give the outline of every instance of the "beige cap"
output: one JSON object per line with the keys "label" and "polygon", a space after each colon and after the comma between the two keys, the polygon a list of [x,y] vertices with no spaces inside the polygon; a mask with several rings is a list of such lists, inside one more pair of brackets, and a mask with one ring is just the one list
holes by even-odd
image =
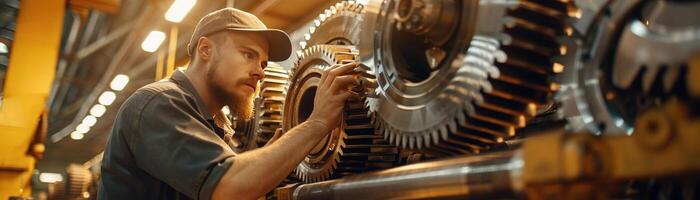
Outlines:
{"label": "beige cap", "polygon": [[292,53],[291,42],[288,35],[283,31],[275,29],[268,29],[261,20],[258,19],[255,15],[233,8],[224,8],[208,14],[201,19],[196,26],[192,36],[187,47],[189,56],[194,55],[194,50],[200,37],[206,36],[224,30],[255,32],[261,34],[267,38],[269,45],[269,57],[270,61],[282,61],[287,59]]}

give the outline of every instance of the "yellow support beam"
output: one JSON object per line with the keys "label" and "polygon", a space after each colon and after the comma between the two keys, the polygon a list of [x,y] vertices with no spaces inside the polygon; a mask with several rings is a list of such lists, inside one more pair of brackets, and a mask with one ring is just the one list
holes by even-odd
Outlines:
{"label": "yellow support beam", "polygon": [[60,46],[60,40],[66,3],[65,0],[21,0],[17,21],[17,26],[10,57],[2,104],[0,108],[0,147],[0,199],[6,199],[10,196],[29,196],[31,192],[31,176],[35,163],[35,158],[27,154],[32,142],[37,125],[53,80]]}

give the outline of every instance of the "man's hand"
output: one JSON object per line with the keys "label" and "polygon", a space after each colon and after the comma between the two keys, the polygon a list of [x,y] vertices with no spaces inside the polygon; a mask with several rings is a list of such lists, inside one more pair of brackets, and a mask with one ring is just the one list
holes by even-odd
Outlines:
{"label": "man's hand", "polygon": [[314,109],[307,121],[321,123],[327,128],[327,132],[331,130],[339,125],[345,103],[348,98],[359,95],[357,93],[349,90],[358,83],[354,69],[360,64],[354,61],[353,63],[333,65],[325,70],[322,74],[316,93],[314,101]]}
{"label": "man's hand", "polygon": [[323,137],[319,137],[326,134],[339,125],[345,103],[348,98],[359,95],[349,89],[358,84],[356,78],[359,74],[355,69],[359,63],[350,64],[334,65],[323,72],[316,93],[313,112],[306,122],[297,125],[284,133],[277,131],[275,135],[264,147],[242,153],[234,157],[234,163],[219,181],[212,195],[212,199],[229,199],[233,197],[240,199],[256,199],[272,189],[294,169],[305,158],[308,153]]}

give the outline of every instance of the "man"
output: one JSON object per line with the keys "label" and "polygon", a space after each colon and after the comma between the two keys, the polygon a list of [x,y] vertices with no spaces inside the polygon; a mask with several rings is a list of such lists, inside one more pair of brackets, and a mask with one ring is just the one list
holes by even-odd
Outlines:
{"label": "man", "polygon": [[231,149],[230,140],[232,132],[228,121],[220,110],[225,104],[240,118],[250,118],[252,114],[252,102],[256,85],[264,76],[263,69],[268,61],[282,61],[290,56],[291,44],[287,35],[283,31],[269,29],[254,15],[231,8],[227,8],[208,14],[198,23],[188,46],[188,52],[192,57],[190,65],[186,71],[176,71],[171,78],[142,87],[129,97],[121,107],[105,150],[98,199],[255,199],[270,191],[291,172],[320,139],[330,132],[340,121],[341,113],[346,99],[357,94],[346,89],[353,86],[356,80],[351,73],[357,64],[338,65],[331,67],[323,73],[316,95],[313,112],[307,121],[290,130],[270,145],[237,155]]}

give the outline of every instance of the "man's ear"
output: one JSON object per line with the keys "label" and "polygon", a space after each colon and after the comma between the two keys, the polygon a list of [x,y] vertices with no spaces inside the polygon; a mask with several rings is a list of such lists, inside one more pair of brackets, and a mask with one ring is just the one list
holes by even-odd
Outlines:
{"label": "man's ear", "polygon": [[205,37],[200,37],[197,44],[198,44],[195,50],[196,50],[197,55],[200,59],[205,60],[207,61],[211,59],[213,47],[213,43],[212,42],[209,38]]}

